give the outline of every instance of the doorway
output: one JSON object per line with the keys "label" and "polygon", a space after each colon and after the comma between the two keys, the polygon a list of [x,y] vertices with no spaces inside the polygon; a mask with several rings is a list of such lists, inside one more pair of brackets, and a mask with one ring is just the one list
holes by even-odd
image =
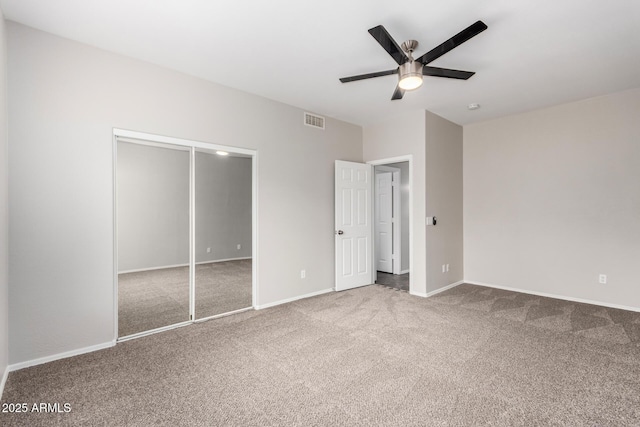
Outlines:
{"label": "doorway", "polygon": [[256,273],[256,153],[250,150],[114,129],[114,217],[116,229],[114,247],[114,294],[116,303],[114,317],[116,340],[122,341],[254,308],[257,290]]}
{"label": "doorway", "polygon": [[[398,157],[377,160],[361,163],[335,160],[335,231],[335,290],[340,291],[373,284],[381,284],[414,293],[415,291],[411,276],[414,254],[413,226],[412,169],[412,154]],[[399,207],[395,210],[400,212],[400,231],[395,234],[399,241],[397,253],[396,274],[392,273],[377,272],[376,251],[379,244],[375,242],[375,167],[380,167],[381,173],[385,166],[388,171],[399,172]]]}
{"label": "doorway", "polygon": [[408,292],[410,287],[410,184],[410,169],[409,161],[387,163],[374,165],[375,182],[374,189],[374,228],[376,283],[381,285]]}
{"label": "doorway", "polygon": [[399,274],[401,262],[400,241],[401,212],[400,201],[400,181],[401,169],[385,166],[375,166],[374,171],[374,235],[376,252],[375,257],[377,271],[392,274]]}

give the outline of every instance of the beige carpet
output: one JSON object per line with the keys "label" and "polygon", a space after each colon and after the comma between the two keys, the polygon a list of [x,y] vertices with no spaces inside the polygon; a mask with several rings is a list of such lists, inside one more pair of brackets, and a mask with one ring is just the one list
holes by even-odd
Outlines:
{"label": "beige carpet", "polygon": [[[140,272],[120,274],[118,280],[118,314],[118,328],[120,337],[182,322],[189,320],[189,267],[177,267]],[[196,265],[196,319],[217,315],[252,306],[252,261],[248,259]]]}
{"label": "beige carpet", "polygon": [[260,311],[251,311],[123,343],[113,348],[10,373],[2,402],[50,402],[71,403],[72,411],[66,414],[0,414],[1,425],[216,426],[433,426],[496,425],[511,426],[554,425],[581,426],[640,425],[640,314],[467,285],[462,285],[427,300],[378,285],[316,297]]}

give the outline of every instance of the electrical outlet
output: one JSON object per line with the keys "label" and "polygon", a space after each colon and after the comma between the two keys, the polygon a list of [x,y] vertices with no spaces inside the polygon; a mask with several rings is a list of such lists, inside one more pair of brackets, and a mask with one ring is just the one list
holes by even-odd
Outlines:
{"label": "electrical outlet", "polygon": [[600,274],[599,277],[599,283],[602,284],[606,284],[607,282],[607,275],[603,274]]}
{"label": "electrical outlet", "polygon": [[306,270],[303,269],[302,271],[301,269],[300,276],[302,279],[306,278]]}
{"label": "electrical outlet", "polygon": [[448,263],[447,265],[446,263],[446,272],[449,272],[449,268],[450,268]]}
{"label": "electrical outlet", "polygon": [[241,248],[241,244],[237,244],[237,250],[240,250]]}
{"label": "electrical outlet", "polygon": [[209,246],[206,250],[207,253],[211,253],[211,249]]}

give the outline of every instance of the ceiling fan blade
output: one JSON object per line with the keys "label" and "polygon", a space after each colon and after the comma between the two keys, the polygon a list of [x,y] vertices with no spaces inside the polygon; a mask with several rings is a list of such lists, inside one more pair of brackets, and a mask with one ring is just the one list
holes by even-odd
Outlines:
{"label": "ceiling fan blade", "polygon": [[442,68],[437,67],[423,66],[422,74],[426,76],[444,77],[449,78],[467,80],[476,73],[474,72],[457,70]]}
{"label": "ceiling fan blade", "polygon": [[408,58],[399,46],[382,25],[379,25],[368,30],[369,32],[387,52],[391,55],[398,65],[402,65],[409,60]]}
{"label": "ceiling fan blade", "polygon": [[382,71],[365,74],[347,77],[341,78],[339,79],[343,83],[351,82],[366,79],[395,74],[399,73],[397,68],[393,70]]}
{"label": "ceiling fan blade", "polygon": [[395,100],[402,99],[402,98],[404,94],[404,90],[399,87],[399,85],[398,85],[395,90],[392,96],[391,100]]}
{"label": "ceiling fan blade", "polygon": [[425,65],[431,62],[480,33],[489,27],[481,21],[477,21],[451,38],[425,54],[416,60]]}

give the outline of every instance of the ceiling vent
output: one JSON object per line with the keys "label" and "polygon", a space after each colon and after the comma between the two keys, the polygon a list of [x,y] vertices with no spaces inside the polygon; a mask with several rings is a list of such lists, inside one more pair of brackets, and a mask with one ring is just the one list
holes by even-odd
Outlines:
{"label": "ceiling vent", "polygon": [[304,115],[304,123],[305,125],[313,127],[324,130],[325,128],[325,118],[321,116],[314,115],[310,113],[305,112]]}

